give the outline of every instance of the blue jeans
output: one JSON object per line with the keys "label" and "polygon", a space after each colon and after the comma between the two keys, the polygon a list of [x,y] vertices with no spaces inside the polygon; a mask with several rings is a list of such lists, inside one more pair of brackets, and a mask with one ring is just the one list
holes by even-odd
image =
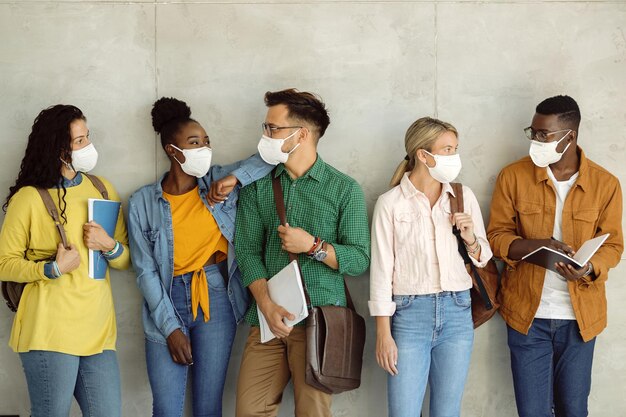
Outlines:
{"label": "blue jeans", "polygon": [[580,334],[576,320],[535,319],[527,335],[520,333],[508,326],[508,343],[511,355],[511,363],[517,408],[520,417],[584,417],[588,415],[588,398],[591,386],[591,372],[595,338],[585,343]]}
{"label": "blue jeans", "polygon": [[188,373],[191,370],[193,417],[214,417],[222,415],[222,397],[227,370],[236,329],[236,323],[224,281],[226,262],[222,263],[205,267],[209,290],[210,312],[210,320],[205,323],[201,308],[198,308],[197,317],[193,319],[191,304],[191,283],[192,273],[174,277],[171,294],[173,304],[184,325],[182,330],[190,339],[194,365],[186,366],[173,362],[166,344],[146,339],[146,355],[148,374],[153,397],[153,417],[169,417],[182,416]]}
{"label": "blue jeans", "polygon": [[73,395],[76,398],[84,417],[121,417],[121,401],[119,368],[115,351],[107,350],[99,354],[88,356],[77,356],[49,351],[34,350],[20,354],[27,382],[31,406],[31,417],[69,417]]}
{"label": "blue jeans", "polygon": [[426,295],[394,296],[396,307],[391,323],[392,334],[398,349],[398,374],[394,376],[388,375],[389,417],[419,417],[427,384],[430,384],[430,417],[458,417],[460,414],[462,395],[468,372],[474,336],[470,294],[467,290],[458,292],[444,292]]}

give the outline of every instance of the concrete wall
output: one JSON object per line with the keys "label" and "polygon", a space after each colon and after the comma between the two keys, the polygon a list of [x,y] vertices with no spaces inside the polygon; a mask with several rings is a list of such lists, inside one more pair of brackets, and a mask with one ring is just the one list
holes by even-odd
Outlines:
{"label": "concrete wall", "polygon": [[[154,99],[164,95],[185,99],[211,136],[216,162],[227,163],[251,154],[261,133],[259,126],[264,117],[263,92],[291,86],[320,93],[330,107],[332,123],[320,146],[320,154],[331,164],[356,178],[363,186],[371,210],[403,155],[404,130],[419,116],[434,115],[454,123],[459,129],[464,170],[460,179],[474,189],[486,216],[496,174],[502,166],[526,154],[528,146],[521,129],[529,125],[536,103],[549,96],[566,92],[578,100],[584,116],[579,139],[589,156],[626,181],[626,3],[622,1],[438,1],[246,0],[186,1],[0,0],[0,193],[2,200],[16,177],[32,121],[41,109],[58,102],[77,104],[87,115],[94,142],[101,154],[95,173],[104,175],[115,184],[125,200],[138,187],[154,180],[168,166],[150,125],[149,112]],[[613,271],[608,285],[609,327],[597,341],[590,406],[591,416],[617,417],[626,415],[626,379],[625,262]],[[504,324],[499,316],[477,331],[470,375],[463,403],[464,417],[516,417]],[[132,271],[112,273],[119,331],[118,350],[122,372],[124,416],[150,416],[151,397],[145,370],[140,314],[140,298]],[[386,416],[385,375],[374,362],[374,323],[370,319],[362,389],[334,397],[333,412],[336,416]],[[28,396],[19,358],[6,346],[13,315],[0,305],[0,414],[28,415]],[[247,328],[240,327],[227,380],[224,415],[233,416],[235,382]],[[367,312],[368,276],[349,280],[361,313]],[[292,395],[287,393],[280,416],[293,415]]]}

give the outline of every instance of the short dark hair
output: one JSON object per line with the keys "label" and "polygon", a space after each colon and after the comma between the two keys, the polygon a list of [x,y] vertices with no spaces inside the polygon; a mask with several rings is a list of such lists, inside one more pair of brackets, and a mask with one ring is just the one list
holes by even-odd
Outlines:
{"label": "short dark hair", "polygon": [[184,125],[190,122],[197,122],[191,118],[191,109],[185,102],[171,97],[162,97],[154,103],[151,113],[152,119],[152,124],[154,129],[160,136],[162,146],[165,150],[166,145],[174,142],[174,137]]}
{"label": "short dark hair", "polygon": [[323,136],[330,122],[329,115],[324,103],[319,96],[308,92],[301,92],[296,89],[293,88],[275,92],[266,92],[264,99],[267,107],[270,107],[282,104],[288,108],[289,117],[295,119],[308,122],[316,127],[319,139]]}
{"label": "short dark hair", "polygon": [[536,112],[543,115],[557,115],[559,120],[565,123],[566,125],[574,130],[578,129],[581,119],[581,115],[579,107],[576,101],[572,97],[565,95],[556,95],[558,96],[551,97],[544,100],[536,107]]}

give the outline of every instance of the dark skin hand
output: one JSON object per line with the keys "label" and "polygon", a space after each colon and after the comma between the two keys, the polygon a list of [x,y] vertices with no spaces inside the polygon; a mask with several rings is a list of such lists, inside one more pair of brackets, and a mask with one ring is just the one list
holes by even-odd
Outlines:
{"label": "dark skin hand", "polygon": [[[569,245],[554,239],[518,239],[511,243],[509,250],[509,258],[513,260],[519,260],[524,256],[542,246],[548,247],[559,251],[571,256],[575,253]],[[579,269],[576,269],[569,265],[562,263],[555,264],[558,273],[569,281],[576,281],[582,277],[587,271],[589,267],[588,264]]]}
{"label": "dark skin hand", "polygon": [[173,331],[166,339],[169,351],[173,361],[178,364],[183,365],[192,365],[193,363],[191,345],[188,337],[184,334],[180,328]]}
{"label": "dark skin hand", "polygon": [[585,275],[589,268],[589,264],[585,264],[582,268],[576,269],[570,265],[567,265],[563,263],[557,263],[556,266],[558,273],[569,281],[577,281]]}
{"label": "dark skin hand", "polygon": [[233,191],[239,180],[233,175],[228,175],[228,176],[212,182],[209,190],[207,194],[207,199],[212,208],[216,204],[221,203],[228,199],[229,193]]}
{"label": "dark skin hand", "polygon": [[559,251],[571,256],[574,252],[570,246],[564,243],[554,239],[519,239],[512,242],[509,248],[509,252],[508,257],[513,260],[519,260],[524,256],[542,246],[545,246]]}

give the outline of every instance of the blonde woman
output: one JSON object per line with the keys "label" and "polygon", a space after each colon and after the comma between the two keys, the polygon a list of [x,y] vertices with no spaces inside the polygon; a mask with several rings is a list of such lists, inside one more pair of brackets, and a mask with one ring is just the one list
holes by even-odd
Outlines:
{"label": "blonde woman", "polygon": [[473,342],[470,290],[472,282],[459,253],[453,226],[459,228],[472,262],[482,268],[492,256],[486,237],[480,209],[475,196],[468,187],[462,187],[466,213],[451,215],[449,198],[453,191],[449,183],[455,179],[461,170],[461,162],[458,152],[458,132],[452,125],[426,116],[414,122],[406,132],[405,145],[407,154],[398,167],[391,182],[392,189],[379,197],[374,212],[372,230],[372,257],[370,277],[370,314],[376,317],[377,331],[376,352],[377,362],[388,374],[389,416],[394,417],[419,417],[427,384],[430,384],[430,417],[459,416],[464,385],[467,375]]}

